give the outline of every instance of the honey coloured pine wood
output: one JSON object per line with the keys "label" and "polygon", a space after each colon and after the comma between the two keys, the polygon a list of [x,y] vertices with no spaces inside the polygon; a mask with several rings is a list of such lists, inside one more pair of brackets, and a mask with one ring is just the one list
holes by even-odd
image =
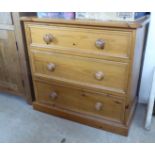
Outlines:
{"label": "honey coloured pine wood", "polygon": [[[48,105],[52,107],[55,107],[81,113],[82,114],[87,114],[87,115],[105,119],[105,118],[113,120],[113,121],[122,122],[124,118],[123,112],[124,108],[124,102],[122,99],[114,97],[109,97],[105,94],[92,93],[92,92],[82,90],[75,88],[74,89],[67,86],[58,85],[54,83],[44,83],[39,81],[35,81],[36,88],[37,94],[37,100],[42,103],[46,105]],[[81,101],[79,104],[79,100]]]}
{"label": "honey coloured pine wood", "polygon": [[30,17],[26,16],[21,17],[21,21],[29,22],[33,22],[46,23],[47,25],[51,23],[54,24],[69,25],[82,26],[84,25],[88,27],[89,26],[106,27],[117,28],[121,28],[136,29],[144,26],[148,23],[150,19],[149,15],[145,16],[144,17],[137,20],[133,22],[114,21],[104,20],[106,21],[92,20],[83,20],[75,19],[71,20],[59,19],[41,18],[37,18],[34,16]]}
{"label": "honey coloured pine wood", "polygon": [[143,47],[145,40],[146,25],[148,24],[148,19],[147,17],[142,20],[134,22],[112,22],[108,21],[100,22],[76,20],[65,20],[28,18],[23,18],[26,36],[29,57],[34,87],[35,96],[35,100],[33,104],[34,109],[82,123],[119,134],[128,135],[129,129],[136,105],[138,83],[143,52]]}
{"label": "honey coloured pine wood", "polygon": [[109,91],[119,93],[126,94],[127,90],[128,68],[128,63],[115,62],[111,61],[95,59],[76,56],[73,56],[48,52],[32,51],[33,64],[34,68],[33,67],[34,75],[39,76],[45,76],[48,78],[56,79],[62,81],[64,81],[72,83],[76,83],[82,86],[89,86],[94,87],[103,91]]}
{"label": "honey coloured pine wood", "polygon": [[31,34],[31,42],[32,40],[31,46],[32,46],[55,49],[66,51],[73,53],[74,52],[87,54],[91,53],[95,57],[100,57],[106,55],[117,57],[126,58],[126,59],[130,57],[131,37],[131,33],[128,31],[121,32],[116,30],[117,31],[111,30],[96,30],[83,28],[79,28],[63,27],[40,25],[35,25],[31,24],[33,25],[29,25]]}

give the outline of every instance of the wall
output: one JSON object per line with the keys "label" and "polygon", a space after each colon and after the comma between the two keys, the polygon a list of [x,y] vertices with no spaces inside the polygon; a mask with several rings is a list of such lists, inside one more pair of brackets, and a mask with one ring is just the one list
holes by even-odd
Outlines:
{"label": "wall", "polygon": [[148,101],[150,91],[151,87],[152,76],[153,72],[153,68],[155,65],[155,12],[152,12],[151,15],[150,28],[149,26],[148,38],[147,42],[145,55],[143,68],[141,80],[139,96],[139,100],[138,98],[139,103],[147,103]]}

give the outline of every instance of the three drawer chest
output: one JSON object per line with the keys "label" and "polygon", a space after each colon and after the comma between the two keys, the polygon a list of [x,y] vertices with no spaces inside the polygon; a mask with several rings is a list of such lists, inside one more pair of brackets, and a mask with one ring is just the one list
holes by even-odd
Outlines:
{"label": "three drawer chest", "polygon": [[33,104],[34,109],[44,112],[62,117],[108,131],[124,135],[128,135],[129,128],[136,105],[138,84],[142,59],[146,31],[148,22],[147,18],[134,22],[119,22],[74,20],[30,18],[25,17],[21,19],[24,25],[26,37],[29,58],[32,76],[35,96],[35,100]]}

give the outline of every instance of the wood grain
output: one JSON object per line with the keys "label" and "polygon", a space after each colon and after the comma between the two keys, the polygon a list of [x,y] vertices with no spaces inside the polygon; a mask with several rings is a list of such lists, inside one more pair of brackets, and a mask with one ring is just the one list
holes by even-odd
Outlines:
{"label": "wood grain", "polygon": [[42,18],[38,18],[34,16],[35,17],[23,17],[22,16],[21,21],[30,22],[36,22],[50,24],[50,23],[59,24],[82,26],[84,25],[85,26],[93,26],[104,27],[121,28],[135,29],[141,27],[145,26],[149,21],[150,20],[150,16],[148,15],[149,16],[145,16],[145,17],[140,19],[133,22],[131,22],[125,21],[127,22],[121,21],[123,22],[117,21],[109,21],[105,20],[107,21],[90,20],[73,20],[57,19]]}
{"label": "wood grain", "polygon": [[20,22],[20,15],[27,15],[30,13],[26,13],[12,12],[14,13],[8,12],[0,12],[0,91],[10,93],[24,97],[29,103],[32,103],[32,91],[31,87],[32,83],[30,82],[31,76],[29,69],[29,65],[27,57],[27,52],[26,47],[24,44],[24,40],[21,23]]}
{"label": "wood grain", "polygon": [[[79,57],[64,55],[55,53],[51,53],[35,51],[32,53],[33,63],[34,68],[33,69],[34,75],[45,76],[49,78],[56,79],[72,83],[77,83],[81,85],[91,85],[91,87],[95,87],[99,89],[109,90],[125,94],[127,90],[128,68],[128,64],[126,63],[122,63],[110,61],[101,60],[88,58]],[[49,68],[46,66],[50,64],[55,64],[55,69],[52,71],[47,69]],[[103,79],[97,79],[96,75],[99,71],[100,72],[104,75]]]}
{"label": "wood grain", "polygon": [[16,12],[14,12],[13,14],[12,12],[12,16],[14,23],[15,29],[16,41],[18,45],[18,49],[20,66],[21,77],[24,84],[23,91],[23,95],[26,99],[28,102],[28,103],[32,104],[33,96],[32,80],[31,75],[29,64],[28,56],[25,40],[24,35],[24,31],[21,23],[20,22],[20,13]]}
{"label": "wood grain", "polygon": [[[131,32],[129,31],[123,32],[111,30],[97,30],[81,28],[65,27],[59,27],[51,25],[51,26],[31,24],[29,24],[29,26],[31,34],[31,42],[32,40],[31,46],[43,47],[44,48],[52,48],[60,50],[68,51],[72,52],[73,51],[78,53],[79,51],[82,55],[82,53],[91,54],[98,57],[102,57],[106,55],[114,57],[119,57],[128,59],[130,56]],[[51,35],[53,36],[53,40],[47,44],[46,43],[43,39],[45,35]],[[105,43],[104,48],[100,48],[96,47],[96,43],[99,39],[104,41]]]}
{"label": "wood grain", "polygon": [[[77,112],[89,115],[92,115],[96,117],[105,117],[114,121],[117,121],[122,122],[124,119],[124,112],[123,114],[125,102],[120,98],[116,98],[112,96],[110,98],[104,94],[91,93],[89,92],[77,89],[72,89],[66,85],[67,86],[63,86],[52,83],[43,83],[38,81],[34,81],[37,88],[37,101],[38,101],[43,104],[47,104],[51,106],[55,106],[59,108],[66,109]],[[101,103],[101,108],[96,108],[96,104],[100,105],[97,103]],[[54,92],[57,96],[55,98],[50,95]]]}
{"label": "wood grain", "polygon": [[129,126],[125,126],[119,123],[118,123],[104,119],[100,119],[93,117],[79,114],[79,113],[74,112],[63,109],[58,108],[49,106],[47,105],[40,104],[39,102],[34,102],[33,104],[33,108],[36,110],[50,114],[65,118],[70,120],[74,121],[87,125],[94,127],[111,132],[126,136],[128,136],[129,130]]}
{"label": "wood grain", "polygon": [[[136,106],[137,90],[137,86],[143,49],[144,32],[145,26],[149,20],[148,18],[131,23],[123,22],[99,22],[71,20],[61,20],[30,18],[23,18],[26,34],[29,57],[30,61],[36,100],[33,105],[34,109],[56,115],[92,126],[96,127],[116,133],[127,135]],[[116,101],[121,104],[115,104]],[[103,106],[106,108],[102,111]]]}

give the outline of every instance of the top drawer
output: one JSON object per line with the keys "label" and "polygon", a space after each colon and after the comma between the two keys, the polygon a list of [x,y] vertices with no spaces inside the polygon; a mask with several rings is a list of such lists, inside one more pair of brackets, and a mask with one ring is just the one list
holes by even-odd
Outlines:
{"label": "top drawer", "polygon": [[30,24],[29,26],[31,35],[31,46],[39,47],[50,48],[61,51],[69,52],[69,53],[78,55],[79,54],[87,55],[95,57],[107,57],[105,56],[113,57],[128,58],[129,58],[131,43],[131,31],[107,30],[101,30],[86,28],[65,27],[59,26],[36,25],[34,25]]}

